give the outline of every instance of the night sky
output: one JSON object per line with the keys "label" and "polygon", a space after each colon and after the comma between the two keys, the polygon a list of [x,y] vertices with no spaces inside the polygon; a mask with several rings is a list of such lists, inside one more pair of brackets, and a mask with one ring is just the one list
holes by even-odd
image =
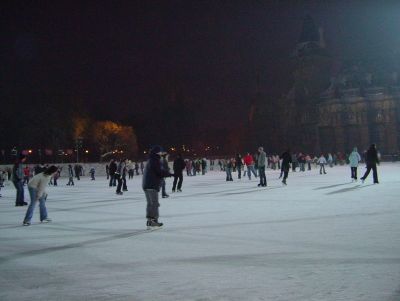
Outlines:
{"label": "night sky", "polygon": [[201,126],[205,129],[231,125],[239,118],[245,118],[259,76],[261,89],[272,97],[286,93],[291,84],[290,55],[300,35],[303,18],[310,13],[318,26],[324,27],[327,46],[332,57],[338,61],[359,57],[382,56],[389,52],[400,54],[400,1],[328,1],[166,1],[6,1],[1,4],[1,94],[6,106],[12,102],[41,105],[41,94],[54,96],[55,102],[80,102],[93,117],[100,119],[124,120],[132,115],[151,120],[151,110],[161,102],[169,102],[177,92],[190,107],[202,116]]}

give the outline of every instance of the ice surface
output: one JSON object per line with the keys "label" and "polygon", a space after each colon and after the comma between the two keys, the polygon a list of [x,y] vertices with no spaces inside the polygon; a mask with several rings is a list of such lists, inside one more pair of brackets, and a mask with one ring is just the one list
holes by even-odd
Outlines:
{"label": "ice surface", "polygon": [[[140,186],[141,178],[137,176],[128,182],[128,191],[122,196],[115,195],[115,188],[109,188],[104,177],[91,181],[86,176],[73,187],[65,186],[67,178],[59,179],[59,187],[50,187],[47,207],[53,222],[49,224],[39,224],[39,208],[35,211],[32,227],[21,226],[26,207],[14,207],[15,191],[11,184],[1,191],[0,206],[0,300],[135,300],[297,300],[352,300],[391,301],[400,300],[400,185],[399,164],[389,163],[378,167],[381,184],[372,185],[372,174],[364,184],[350,182],[350,168],[346,166],[327,169],[328,175],[319,175],[318,171],[290,173],[287,187],[283,187],[278,179],[279,171],[267,171],[268,188],[258,188],[256,179],[238,179],[234,172],[234,182],[225,182],[224,172],[209,172],[206,176],[184,177],[183,192],[173,194],[167,199],[161,199],[160,220],[166,224],[163,230],[149,232],[145,230],[145,198]],[[172,179],[167,179],[167,187],[170,192]],[[365,171],[362,165],[358,173]]]}

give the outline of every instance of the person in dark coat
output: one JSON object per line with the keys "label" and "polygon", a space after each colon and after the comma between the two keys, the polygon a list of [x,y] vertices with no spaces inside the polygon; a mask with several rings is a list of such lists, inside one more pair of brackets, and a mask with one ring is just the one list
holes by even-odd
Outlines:
{"label": "person in dark coat", "polygon": [[115,174],[117,169],[117,165],[114,159],[112,159],[109,166],[109,171],[110,179],[109,186],[116,186],[116,179]]}
{"label": "person in dark coat", "polygon": [[74,168],[75,174],[75,178],[76,176],[77,180],[80,180],[81,169],[79,165],[75,165]]}
{"label": "person in dark coat", "polygon": [[168,177],[173,176],[168,170],[162,169],[161,164],[161,155],[165,153],[161,146],[153,146],[149,153],[149,158],[146,164],[144,171],[142,182],[142,187],[144,191],[146,198],[147,204],[146,211],[147,225],[148,229],[157,228],[161,227],[163,224],[158,221],[159,215],[159,193],[161,186],[161,182],[164,177]]}
{"label": "person in dark coat", "polygon": [[243,166],[242,158],[241,154],[237,154],[235,159],[237,171],[238,171],[238,179],[241,179],[241,174],[242,164]]}
{"label": "person in dark coat", "polygon": [[290,165],[292,162],[292,155],[291,155],[289,150],[285,151],[280,157],[281,160],[282,159],[281,171],[282,170],[284,174],[282,182],[285,185],[287,185],[286,180],[287,180],[290,167]]}
{"label": "person in dark coat", "polygon": [[125,169],[126,163],[125,165],[125,160],[121,160],[118,165],[115,173],[114,176],[118,183],[117,185],[116,194],[121,195],[124,193],[121,190],[123,184],[125,179],[125,187],[126,185],[126,173]]}
{"label": "person in dark coat", "polygon": [[373,180],[374,184],[378,184],[379,183],[378,179],[377,168],[377,164],[379,164],[378,153],[377,155],[376,145],[372,144],[366,153],[365,157],[366,165],[367,170],[366,171],[363,177],[361,179],[363,183],[368,176],[372,168],[373,172]]}
{"label": "person in dark coat", "polygon": [[26,156],[21,154],[16,160],[12,170],[12,182],[16,189],[16,201],[15,206],[24,206],[28,204],[24,200],[24,193],[23,180],[24,176],[23,171],[23,164],[26,160]]}
{"label": "person in dark coat", "polygon": [[[161,168],[169,172],[169,166],[168,162],[167,153],[165,153],[161,155]],[[168,198],[169,196],[166,191],[166,182],[164,177],[161,182],[162,198]]]}
{"label": "person in dark coat", "polygon": [[[172,192],[176,192],[175,191],[177,187],[177,191],[179,192],[183,191],[181,189],[183,181],[183,170],[185,169],[186,165],[181,155],[182,154],[178,154],[176,159],[175,159],[173,163],[174,179],[173,183]],[[177,184],[178,182],[178,186],[176,186]]]}
{"label": "person in dark coat", "polygon": [[68,169],[69,183],[68,181],[67,186],[72,186],[70,185],[74,186],[74,182],[73,179],[74,175],[72,165],[70,164],[68,165]]}

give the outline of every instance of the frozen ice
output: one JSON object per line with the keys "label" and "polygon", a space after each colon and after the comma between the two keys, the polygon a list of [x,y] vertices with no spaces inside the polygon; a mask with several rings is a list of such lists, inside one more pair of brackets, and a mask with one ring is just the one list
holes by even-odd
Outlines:
{"label": "frozen ice", "polygon": [[[224,172],[211,171],[204,176],[184,177],[183,193],[170,193],[170,199],[161,199],[160,218],[165,228],[154,232],[145,231],[145,199],[141,187],[141,175],[128,180],[128,191],[121,196],[115,195],[115,188],[109,188],[103,176],[91,182],[88,176],[76,182],[74,187],[65,186],[68,179],[60,178],[58,187],[48,187],[47,207],[53,223],[40,224],[38,207],[35,211],[32,226],[22,227],[22,221],[27,207],[14,207],[15,190],[10,184],[1,191],[0,206],[0,301],[37,300],[160,300],[164,301],[175,300],[294,300],[298,301],[343,300],[361,301],[400,300],[400,163],[385,163],[378,167],[380,184],[372,184],[372,175],[363,183],[350,181],[350,168],[346,166],[327,167],[328,175],[319,175],[318,170],[290,173],[287,186],[281,186],[278,171],[267,170],[268,187],[257,188],[257,179],[238,178],[234,172],[234,182],[226,182]],[[171,189],[172,179],[167,179],[168,193]],[[360,166],[358,174],[363,174],[364,166]]]}

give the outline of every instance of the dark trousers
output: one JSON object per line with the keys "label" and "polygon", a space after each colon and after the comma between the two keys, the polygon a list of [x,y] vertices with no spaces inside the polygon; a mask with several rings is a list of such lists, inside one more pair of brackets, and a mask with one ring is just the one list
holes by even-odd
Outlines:
{"label": "dark trousers", "polygon": [[116,179],[118,183],[116,191],[117,193],[121,192],[122,184],[122,179],[120,175],[118,174],[114,175],[114,176]]}
{"label": "dark trousers", "polygon": [[260,182],[260,186],[266,186],[267,184],[267,182],[265,172],[265,166],[259,166],[259,172]]}
{"label": "dark trousers", "polygon": [[283,172],[283,182],[286,183],[286,179],[288,178],[289,170],[290,167],[288,166],[282,166],[282,168],[281,172]]}
{"label": "dark trousers", "polygon": [[[173,184],[172,191],[175,191],[176,188],[179,190],[181,190],[182,185],[183,181],[183,175],[181,174],[176,174],[175,173],[174,178]],[[177,188],[176,186],[178,184]]]}
{"label": "dark trousers", "polygon": [[241,168],[240,164],[237,168],[238,172],[238,179],[241,179]]}
{"label": "dark trousers", "polygon": [[23,205],[24,203],[24,191],[23,182],[22,180],[20,181],[13,181],[13,183],[16,189],[16,205]]}
{"label": "dark trousers", "polygon": [[167,195],[166,190],[166,182],[164,177],[161,181],[162,195],[162,196],[166,196]]}
{"label": "dark trousers", "polygon": [[123,191],[127,191],[128,190],[127,187],[126,177],[124,175],[122,178],[122,187]]}
{"label": "dark trousers", "polygon": [[146,212],[146,218],[151,219],[158,219],[159,215],[159,199],[158,201],[159,195],[158,197],[159,192],[156,190],[148,189],[149,190],[144,190],[144,191],[146,198],[147,203]]}
{"label": "dark trousers", "polygon": [[114,174],[112,175],[110,175],[110,180],[109,184],[110,188],[112,186],[116,186],[116,175]]}
{"label": "dark trousers", "polygon": [[351,178],[357,180],[357,167],[351,167]]}
{"label": "dark trousers", "polygon": [[69,183],[68,181],[67,185],[74,185],[73,177],[71,175],[69,178]]}
{"label": "dark trousers", "polygon": [[376,164],[367,164],[367,169],[364,175],[361,179],[364,180],[367,178],[372,168],[373,172],[373,179],[374,183],[378,183],[378,179],[377,168]]}

